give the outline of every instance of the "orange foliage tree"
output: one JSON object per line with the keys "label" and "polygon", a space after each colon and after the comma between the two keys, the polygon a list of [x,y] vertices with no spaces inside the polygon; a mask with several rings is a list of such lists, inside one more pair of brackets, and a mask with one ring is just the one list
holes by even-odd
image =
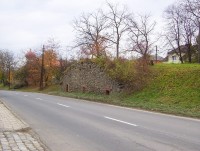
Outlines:
{"label": "orange foliage tree", "polygon": [[26,60],[25,69],[27,74],[26,77],[26,81],[28,84],[29,85],[35,85],[35,86],[39,84],[40,76],[40,65],[38,56],[36,56],[36,53],[30,50],[31,51],[29,51],[25,54]]}
{"label": "orange foliage tree", "polygon": [[57,52],[52,49],[47,49],[46,51],[45,49],[44,56],[44,78],[45,86],[51,85],[53,81],[54,80],[56,75],[59,70],[60,66],[60,61],[59,63]]}

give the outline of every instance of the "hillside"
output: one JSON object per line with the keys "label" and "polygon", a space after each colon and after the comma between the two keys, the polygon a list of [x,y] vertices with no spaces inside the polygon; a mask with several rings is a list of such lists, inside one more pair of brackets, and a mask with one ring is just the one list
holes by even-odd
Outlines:
{"label": "hillside", "polygon": [[143,90],[132,95],[128,97],[124,103],[131,104],[136,107],[140,107],[146,109],[159,111],[174,114],[191,116],[196,117],[200,117],[200,65],[196,64],[197,65],[191,64],[160,64],[153,67],[154,76],[152,80],[148,86]]}

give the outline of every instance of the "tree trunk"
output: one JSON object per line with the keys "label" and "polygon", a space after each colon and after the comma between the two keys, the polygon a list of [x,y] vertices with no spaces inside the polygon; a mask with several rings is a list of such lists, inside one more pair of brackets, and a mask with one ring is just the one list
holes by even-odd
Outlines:
{"label": "tree trunk", "polygon": [[182,65],[183,63],[183,58],[181,54],[180,59]]}
{"label": "tree trunk", "polygon": [[118,60],[119,56],[119,48],[120,38],[117,30],[117,37],[116,50],[116,57]]}
{"label": "tree trunk", "polygon": [[192,53],[191,55],[192,51],[191,48],[191,44],[188,44],[187,47],[188,51],[187,49],[188,57],[188,62],[191,63],[192,61]]}
{"label": "tree trunk", "polygon": [[[179,59],[180,59],[182,65],[183,64],[183,57],[182,56],[181,50],[179,50]],[[180,48],[179,48],[180,49]]]}
{"label": "tree trunk", "polygon": [[178,51],[180,52],[176,53],[179,55],[179,58],[181,62],[182,65],[183,63],[183,59],[181,50],[179,42],[178,43]]}
{"label": "tree trunk", "polygon": [[116,57],[118,60],[119,56],[119,45],[117,43],[117,49],[116,47],[117,51]]}

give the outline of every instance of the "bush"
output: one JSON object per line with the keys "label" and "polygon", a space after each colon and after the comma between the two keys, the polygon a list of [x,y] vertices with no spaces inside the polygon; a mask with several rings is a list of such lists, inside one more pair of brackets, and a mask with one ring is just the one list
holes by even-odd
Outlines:
{"label": "bush", "polygon": [[18,89],[22,88],[29,85],[27,84],[29,83],[25,82],[23,83],[19,83],[14,85],[13,88],[14,89]]}
{"label": "bush", "polygon": [[151,73],[149,67],[147,64],[141,61],[135,60],[129,60],[122,58],[111,60],[109,59],[100,58],[92,60],[99,65],[104,68],[105,72],[113,79],[117,81],[122,85],[124,85],[125,90],[129,92],[141,90],[147,83],[151,76],[150,77]]}

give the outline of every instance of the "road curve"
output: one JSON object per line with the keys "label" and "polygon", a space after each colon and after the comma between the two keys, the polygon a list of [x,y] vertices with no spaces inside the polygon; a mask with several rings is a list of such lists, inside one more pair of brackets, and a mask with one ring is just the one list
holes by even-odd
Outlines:
{"label": "road curve", "polygon": [[39,134],[42,139],[52,151],[200,151],[200,120],[196,119],[186,118],[144,111],[113,106],[109,105],[74,99],[35,93],[8,91],[0,91],[0,99],[16,112],[19,116],[29,124],[30,124],[34,131]]}

